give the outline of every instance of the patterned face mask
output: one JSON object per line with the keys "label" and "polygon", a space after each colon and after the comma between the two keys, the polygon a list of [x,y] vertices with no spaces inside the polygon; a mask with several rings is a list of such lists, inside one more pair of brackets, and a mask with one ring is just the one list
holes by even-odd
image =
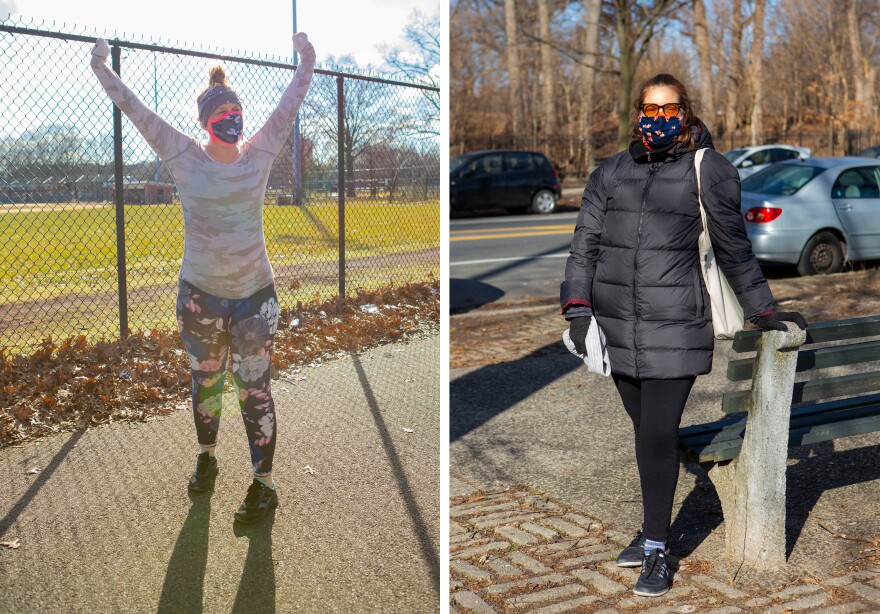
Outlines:
{"label": "patterned face mask", "polygon": [[231,111],[214,120],[209,120],[208,123],[212,141],[219,140],[234,146],[242,135],[243,127],[243,117],[241,112],[237,111]]}
{"label": "patterned face mask", "polygon": [[662,115],[658,115],[654,117],[641,117],[639,121],[639,125],[641,133],[646,143],[652,147],[662,147],[671,143],[675,137],[681,133],[681,120],[676,116],[668,119]]}

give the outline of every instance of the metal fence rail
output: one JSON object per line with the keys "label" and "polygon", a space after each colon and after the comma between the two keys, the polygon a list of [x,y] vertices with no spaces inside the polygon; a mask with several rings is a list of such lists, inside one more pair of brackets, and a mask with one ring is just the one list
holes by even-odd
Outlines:
{"label": "metal fence rail", "polygon": [[[85,334],[93,338],[124,336],[128,331],[173,326],[177,276],[183,249],[183,220],[172,175],[129,120],[116,109],[91,71],[90,48],[98,36],[111,43],[113,67],[141,100],[178,129],[202,141],[205,134],[198,124],[195,97],[207,84],[208,68],[221,63],[245,106],[245,137],[265,123],[296,67],[273,59],[177,48],[92,33],[53,32],[41,26],[0,21],[0,295],[0,348],[33,348],[41,338]],[[382,78],[317,69],[300,114],[299,156],[294,156],[293,131],[270,173],[264,212],[266,242],[282,304],[393,283],[422,280],[439,273],[439,90]]]}

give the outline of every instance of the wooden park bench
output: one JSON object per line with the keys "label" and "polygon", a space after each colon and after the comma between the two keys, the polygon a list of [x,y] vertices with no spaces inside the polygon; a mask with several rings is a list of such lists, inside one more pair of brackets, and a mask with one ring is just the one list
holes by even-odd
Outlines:
{"label": "wooden park bench", "polygon": [[[729,570],[734,577],[742,571],[780,571],[785,564],[785,498],[787,449],[880,430],[880,371],[857,372],[866,368],[862,364],[880,360],[880,316],[812,323],[805,332],[788,323],[789,332],[740,331],[733,339],[733,349],[739,353],[756,352],[755,356],[729,361],[727,379],[736,382],[751,380],[751,389],[724,393],[721,409],[730,416],[714,422],[679,429],[679,443],[686,461],[699,463],[707,472],[720,498],[726,526],[726,548]],[[795,382],[795,373],[850,365],[857,373]],[[815,347],[816,345],[842,341],[847,343]]]}

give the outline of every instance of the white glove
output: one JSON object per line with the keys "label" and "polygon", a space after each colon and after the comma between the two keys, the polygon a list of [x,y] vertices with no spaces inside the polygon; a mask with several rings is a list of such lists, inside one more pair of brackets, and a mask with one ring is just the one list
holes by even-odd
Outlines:
{"label": "white glove", "polygon": [[92,56],[92,65],[97,66],[105,63],[110,54],[110,47],[105,39],[100,38],[96,40],[91,52]]}
{"label": "white glove", "polygon": [[298,32],[292,36],[293,43],[295,52],[299,53],[307,47],[310,43],[308,39],[307,34],[303,32]]}

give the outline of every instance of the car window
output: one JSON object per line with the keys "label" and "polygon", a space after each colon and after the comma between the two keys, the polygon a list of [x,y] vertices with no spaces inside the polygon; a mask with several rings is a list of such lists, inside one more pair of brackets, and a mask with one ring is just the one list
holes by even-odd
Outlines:
{"label": "car window", "polygon": [[531,154],[532,162],[535,169],[547,171],[552,171],[553,167],[549,160],[545,156],[538,154]]}
{"label": "car window", "polygon": [[516,172],[529,171],[533,170],[532,158],[529,153],[523,152],[518,152],[514,153],[508,153],[504,155],[504,171]]}
{"label": "car window", "polygon": [[742,191],[772,195],[793,195],[826,169],[819,167],[797,164],[781,164],[768,167],[748,177],[742,181]]}
{"label": "car window", "polygon": [[842,172],[837,179],[832,189],[832,198],[845,198],[849,199],[870,198],[880,198],[880,169],[875,166],[848,169]]}
{"label": "car window", "polygon": [[471,159],[471,156],[463,155],[454,157],[450,162],[450,173],[454,173],[456,172]]}
{"label": "car window", "polygon": [[502,158],[501,154],[493,154],[477,157],[467,168],[465,174],[472,177],[478,177],[490,175],[500,174],[502,167]]}
{"label": "car window", "polygon": [[754,153],[754,154],[745,159],[751,161],[753,165],[757,166],[758,165],[769,164],[772,162],[771,157],[771,150],[766,149]]}
{"label": "car window", "polygon": [[799,158],[799,154],[797,151],[788,149],[781,148],[777,148],[772,150],[772,158],[774,162],[786,160]]}
{"label": "car window", "polygon": [[723,153],[723,155],[728,161],[732,162],[745,153],[746,153],[746,149],[736,149]]}

